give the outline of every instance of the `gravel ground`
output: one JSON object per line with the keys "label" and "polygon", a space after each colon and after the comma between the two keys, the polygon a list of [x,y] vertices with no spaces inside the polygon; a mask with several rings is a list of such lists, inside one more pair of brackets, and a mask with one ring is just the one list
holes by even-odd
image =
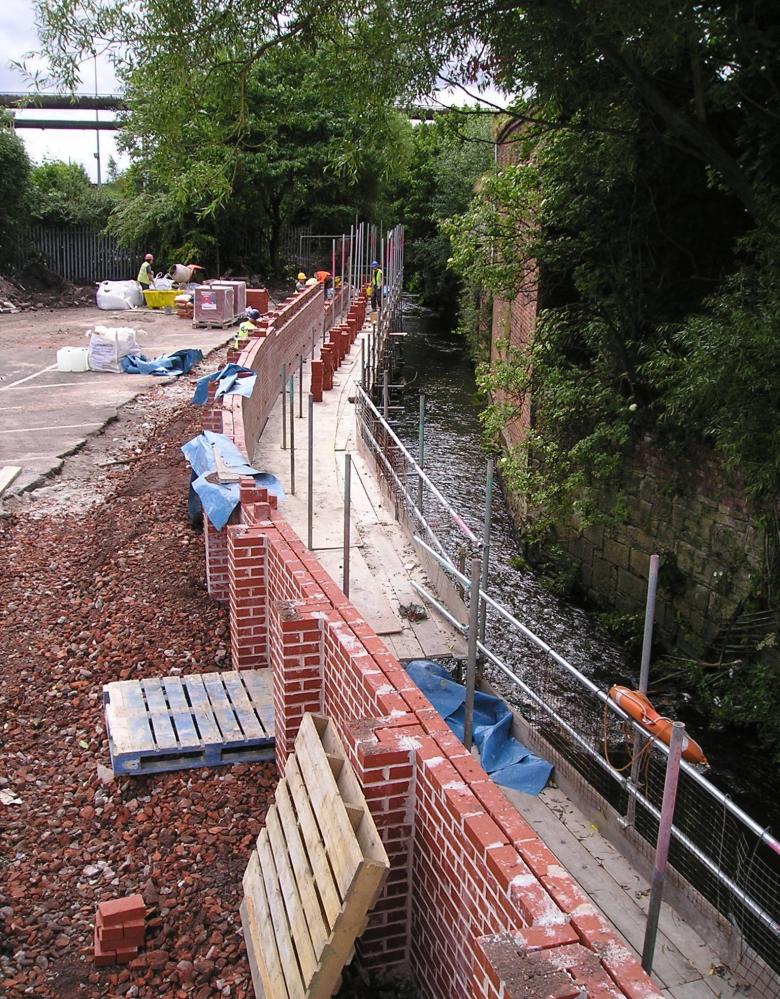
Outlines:
{"label": "gravel ground", "polygon": [[[0,773],[0,855],[0,995],[42,997],[105,996],[169,997],[252,996],[251,980],[242,942],[238,912],[243,869],[273,792],[275,769],[271,764],[240,765],[134,778],[112,777],[101,704],[102,684],[115,679],[230,668],[227,613],[206,595],[202,536],[191,531],[186,521],[187,468],[178,448],[198,431],[198,411],[186,404],[192,385],[179,383],[156,390],[124,408],[118,419],[67,462],[61,478],[8,506],[0,530],[4,558],[0,570],[2,658],[0,709],[4,764]],[[141,891],[148,905],[146,947],[130,966],[95,969],[91,963],[91,941],[97,902]]]}

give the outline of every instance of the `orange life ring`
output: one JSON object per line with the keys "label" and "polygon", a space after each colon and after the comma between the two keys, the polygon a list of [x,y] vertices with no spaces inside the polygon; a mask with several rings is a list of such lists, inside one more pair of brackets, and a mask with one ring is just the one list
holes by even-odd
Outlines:
{"label": "orange life ring", "polygon": [[[650,733],[668,746],[670,742],[672,729],[672,720],[659,714],[646,696],[642,692],[615,684],[609,691],[609,697],[631,717]],[[707,765],[707,759],[700,746],[686,734],[684,738],[682,756],[687,762]]]}

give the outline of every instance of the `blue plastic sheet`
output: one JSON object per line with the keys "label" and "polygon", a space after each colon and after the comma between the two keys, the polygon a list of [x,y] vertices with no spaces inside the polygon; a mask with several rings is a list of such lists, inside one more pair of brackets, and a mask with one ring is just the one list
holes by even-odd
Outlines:
{"label": "blue plastic sheet", "polygon": [[[476,690],[474,708],[472,738],[479,751],[482,766],[496,783],[533,795],[538,794],[545,786],[553,769],[550,763],[535,755],[511,735],[512,713],[503,700]],[[413,660],[406,667],[409,674],[458,738],[463,741],[465,732],[464,725],[465,688],[453,680],[447,669],[440,664],[429,660]]]}
{"label": "blue plastic sheet", "polygon": [[203,405],[208,399],[208,384],[215,380],[219,382],[215,398],[219,398],[225,395],[236,394],[247,398],[251,396],[256,380],[256,375],[251,369],[231,362],[217,371],[202,377],[197,381],[191,402],[196,405]]}
{"label": "blue plastic sheet", "polygon": [[189,348],[184,348],[151,360],[144,355],[127,355],[121,359],[121,365],[124,372],[132,374],[150,374],[160,376],[175,376],[187,373],[193,366],[201,361],[203,356],[199,349]]}
{"label": "blue plastic sheet", "polygon": [[191,483],[191,488],[196,493],[209,520],[217,530],[221,530],[227,523],[240,498],[240,488],[238,483],[224,483],[210,480],[208,476],[216,472],[215,450],[219,453],[222,461],[234,474],[253,477],[256,485],[263,487],[282,501],[286,496],[279,480],[273,474],[260,472],[247,464],[243,454],[230,439],[220,434],[206,431],[184,444],[181,449],[196,476]]}

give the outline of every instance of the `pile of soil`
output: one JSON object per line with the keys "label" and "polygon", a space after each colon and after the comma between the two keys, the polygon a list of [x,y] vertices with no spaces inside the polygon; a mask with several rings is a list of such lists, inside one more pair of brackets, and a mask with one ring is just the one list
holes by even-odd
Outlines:
{"label": "pile of soil", "polygon": [[14,313],[31,310],[56,310],[64,307],[90,305],[95,303],[95,285],[76,286],[41,264],[32,263],[13,276],[0,276],[0,313]]}

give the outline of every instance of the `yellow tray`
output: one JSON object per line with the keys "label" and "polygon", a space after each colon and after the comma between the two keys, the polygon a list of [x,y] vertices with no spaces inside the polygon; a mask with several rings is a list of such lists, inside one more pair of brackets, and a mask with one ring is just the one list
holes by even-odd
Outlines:
{"label": "yellow tray", "polygon": [[180,292],[176,290],[145,290],[143,293],[146,306],[153,309],[157,308],[172,307],[175,305],[175,298]]}

